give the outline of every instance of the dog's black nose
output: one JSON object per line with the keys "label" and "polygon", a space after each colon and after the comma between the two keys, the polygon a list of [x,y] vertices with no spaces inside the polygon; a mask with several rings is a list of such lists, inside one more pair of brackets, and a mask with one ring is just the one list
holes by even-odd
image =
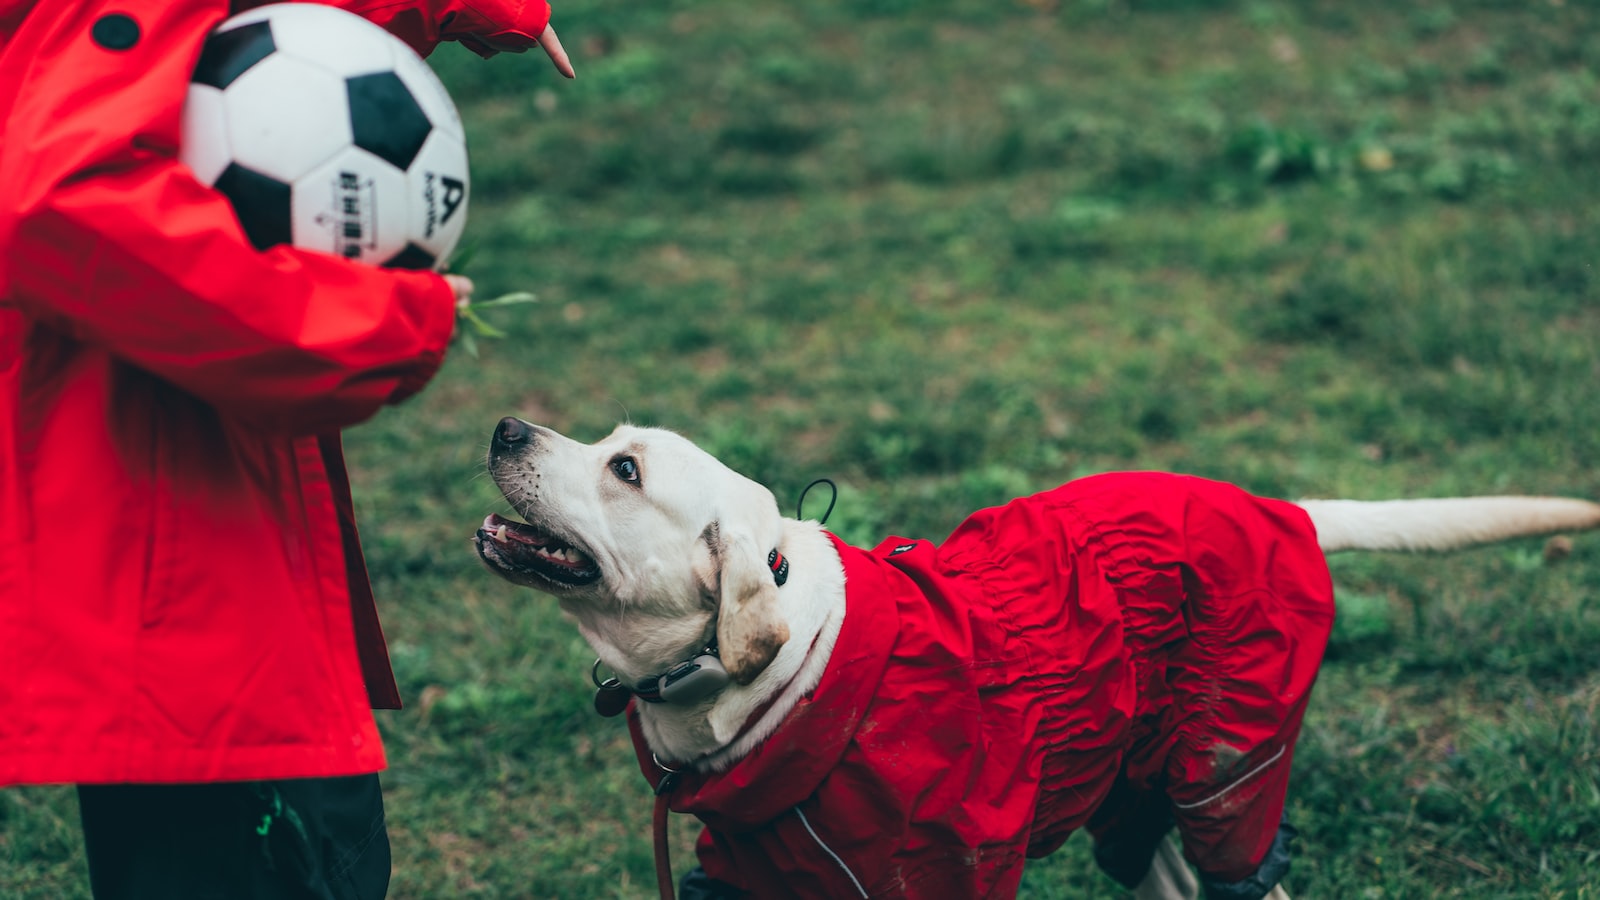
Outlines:
{"label": "dog's black nose", "polygon": [[529,442],[533,435],[533,426],[526,422],[517,418],[508,416],[502,419],[495,430],[493,437],[494,444],[498,447],[507,447],[519,445]]}

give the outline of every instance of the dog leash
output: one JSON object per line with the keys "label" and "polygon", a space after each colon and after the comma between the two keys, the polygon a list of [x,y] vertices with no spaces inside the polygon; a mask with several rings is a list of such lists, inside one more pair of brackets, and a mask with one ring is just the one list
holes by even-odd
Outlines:
{"label": "dog leash", "polygon": [[[654,787],[655,799],[652,823],[656,873],[661,900],[675,900],[667,833],[669,806],[669,794],[678,784],[680,774],[690,769],[694,763],[683,763],[677,769],[665,765],[652,751],[650,759],[662,776]],[[743,724],[735,734],[734,740],[745,734],[778,703],[779,694],[775,693],[747,716]],[[815,647],[815,639],[809,651]]]}
{"label": "dog leash", "polygon": [[[661,900],[675,900],[675,885],[672,876],[668,835],[669,795],[677,784],[683,768],[673,769],[664,764],[652,753],[652,761],[662,774],[654,789],[655,796],[652,823],[654,858],[658,890]],[[606,716],[616,715],[625,709],[630,694],[650,702],[661,702],[666,689],[658,689],[654,696],[644,684],[631,689],[620,684],[618,679],[610,678],[602,682],[597,675],[600,664],[598,658],[590,674],[597,688],[595,703],[597,711]],[[813,487],[826,483],[833,493],[819,523],[825,524],[838,499],[838,487],[830,478],[818,478],[809,483],[801,492],[797,504],[797,518],[803,518],[803,508],[806,496]],[[776,584],[781,586],[788,580],[789,562],[774,548],[767,559],[767,565],[772,570]],[[776,701],[775,695],[747,717],[745,729],[767,712]],[[661,684],[670,686],[670,676],[691,664],[686,662],[662,675],[647,680],[650,685]],[[698,664],[708,657],[716,659],[714,638],[712,645],[702,651],[693,662]]]}
{"label": "dog leash", "polygon": [[[677,769],[664,764],[652,751],[650,759],[662,776],[654,787],[655,799],[652,821],[653,839],[656,873],[661,900],[675,900],[667,831],[669,807],[669,795],[679,782],[681,774],[691,768],[693,762],[681,764]],[[743,725],[735,735],[735,740],[744,734],[772,709],[778,701],[779,695],[775,694],[748,715]]]}
{"label": "dog leash", "polygon": [[655,866],[659,893],[662,900],[675,900],[674,888],[670,860],[670,850],[667,839],[668,805],[665,794],[658,794],[655,803],[653,819]]}
{"label": "dog leash", "polygon": [[662,900],[675,900],[675,887],[672,876],[668,838],[669,793],[676,784],[679,771],[665,767],[652,752],[652,760],[664,774],[655,787],[655,797],[652,826],[653,830],[653,847],[658,890]]}
{"label": "dog leash", "polygon": [[[665,764],[652,752],[650,758],[662,776],[654,787],[655,799],[652,821],[653,843],[657,881],[661,900],[675,900],[667,830],[669,807],[669,794],[678,784],[680,774],[689,769],[693,763],[685,763],[674,769]],[[774,694],[749,714],[744,723],[736,734],[735,739],[742,735],[770,711],[778,700],[778,695]]]}

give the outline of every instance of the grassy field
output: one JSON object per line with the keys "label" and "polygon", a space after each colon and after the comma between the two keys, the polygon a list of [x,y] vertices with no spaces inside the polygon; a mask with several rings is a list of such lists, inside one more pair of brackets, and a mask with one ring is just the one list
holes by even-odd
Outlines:
{"label": "grassy field", "polygon": [[[511,336],[454,356],[426,394],[349,433],[357,506],[407,710],[384,714],[396,898],[639,898],[651,896],[650,797],[619,724],[591,712],[587,648],[544,597],[507,586],[477,567],[467,539],[485,512],[505,509],[480,463],[495,420],[513,413],[592,440],[622,419],[679,429],[773,489],[787,511],[806,481],[827,475],[842,488],[831,529],[868,546],[890,533],[940,539],[969,511],[1096,471],[1155,467],[1226,479],[1267,495],[1384,498],[1481,492],[1600,494],[1600,11],[1584,0],[1462,0],[1446,3],[1063,0],[811,3],[584,0],[556,11],[580,79],[561,83],[541,58],[481,60],[450,46],[433,58],[464,110],[474,156],[470,269],[483,295],[531,289],[541,303],[489,313]],[[1600,536],[1577,536],[1568,549],[1533,541],[1446,557],[1357,556],[1333,561],[1342,614],[1299,749],[1288,814],[1303,833],[1288,892],[1309,898],[1600,898]],[[86,897],[71,791],[45,788],[0,792],[0,897]],[[1027,898],[1116,897],[1080,836],[1026,874]],[[675,870],[691,866],[692,822],[675,822]]]}

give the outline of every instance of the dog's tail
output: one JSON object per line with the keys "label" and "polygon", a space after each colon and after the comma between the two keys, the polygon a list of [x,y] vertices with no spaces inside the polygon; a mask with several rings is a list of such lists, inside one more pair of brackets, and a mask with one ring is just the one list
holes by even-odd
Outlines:
{"label": "dog's tail", "polygon": [[1520,537],[1600,528],[1600,504],[1582,500],[1556,497],[1496,496],[1385,501],[1303,500],[1297,503],[1310,514],[1323,552],[1354,550],[1444,551]]}

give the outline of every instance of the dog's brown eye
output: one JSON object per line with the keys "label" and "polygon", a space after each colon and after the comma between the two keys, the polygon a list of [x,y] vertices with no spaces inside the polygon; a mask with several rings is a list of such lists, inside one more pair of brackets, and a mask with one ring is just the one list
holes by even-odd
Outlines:
{"label": "dog's brown eye", "polygon": [[638,483],[640,479],[637,463],[632,457],[623,456],[615,459],[610,464],[613,472],[622,480],[629,483]]}

